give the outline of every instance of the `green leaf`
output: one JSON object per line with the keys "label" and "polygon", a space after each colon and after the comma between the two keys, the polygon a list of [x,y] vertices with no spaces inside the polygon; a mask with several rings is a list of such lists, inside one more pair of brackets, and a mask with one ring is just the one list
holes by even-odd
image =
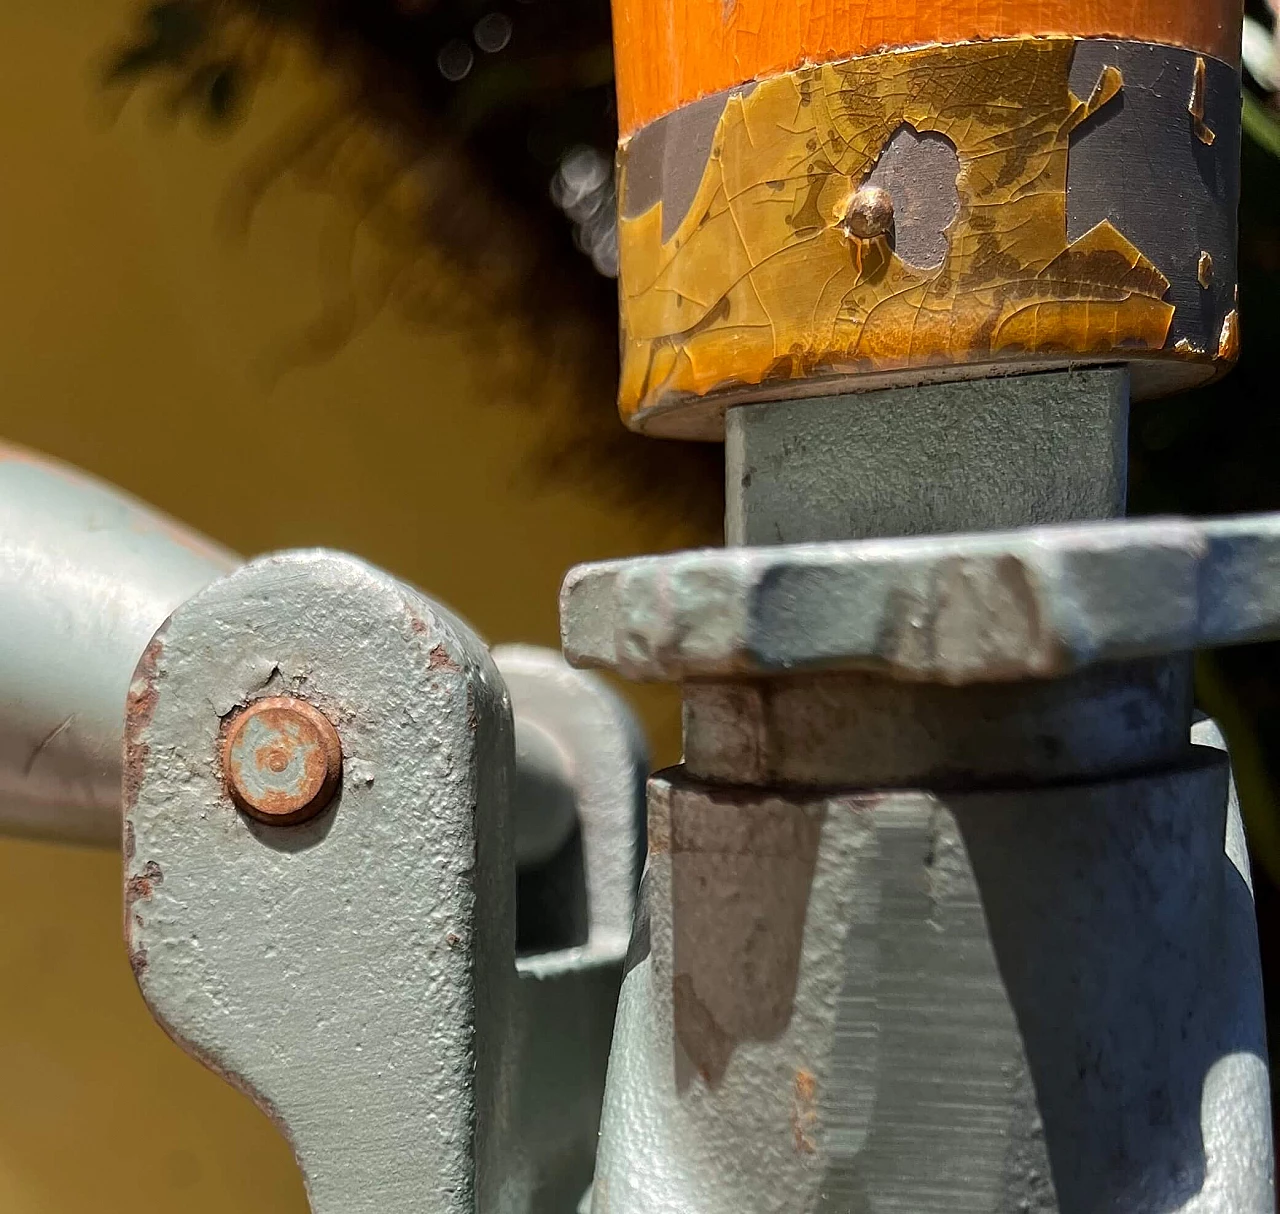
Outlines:
{"label": "green leaf", "polygon": [[1272,155],[1280,158],[1280,116],[1259,101],[1246,90],[1243,95],[1242,122],[1244,133],[1257,144]]}

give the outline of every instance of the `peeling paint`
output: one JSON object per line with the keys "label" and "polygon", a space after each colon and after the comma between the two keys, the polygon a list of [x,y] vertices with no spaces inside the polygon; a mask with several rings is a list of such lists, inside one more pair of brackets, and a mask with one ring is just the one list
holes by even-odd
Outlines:
{"label": "peeling paint", "polygon": [[1207,251],[1202,251],[1198,260],[1197,273],[1197,280],[1203,289],[1208,290],[1212,284],[1214,265],[1212,255]]}
{"label": "peeling paint", "polygon": [[1188,105],[1188,112],[1192,120],[1193,131],[1201,143],[1211,147],[1216,138],[1216,133],[1204,122],[1207,73],[1207,65],[1203,56],[1198,56],[1195,64],[1192,93]]}
{"label": "peeling paint", "polygon": [[122,799],[125,812],[129,812],[135,805],[148,752],[148,744],[143,738],[152,721],[158,700],[157,669],[164,645],[164,631],[163,626],[148,644],[139,661],[126,698],[124,756],[122,779]]}
{"label": "peeling paint", "polygon": [[[623,366],[618,400],[625,420],[647,425],[711,394],[800,391],[793,381],[981,363],[1161,351],[1173,316],[1167,275],[1106,218],[1073,242],[1066,238],[1068,156],[1072,131],[1119,104],[1125,78],[1116,66],[1102,66],[1087,96],[1076,96],[1069,83],[1076,42],[1065,37],[931,48],[802,68],[726,98],[694,200],[670,239],[663,239],[663,203],[619,221]],[[945,231],[945,256],[931,268],[909,264],[883,240],[849,241],[843,228],[851,186],[864,181],[902,126],[951,141],[957,155],[958,210]],[[621,150],[622,194],[627,195],[627,146]]]}
{"label": "peeling paint", "polygon": [[1239,311],[1233,308],[1224,319],[1219,339],[1217,355],[1220,360],[1233,362],[1238,358],[1240,345],[1239,322]]}

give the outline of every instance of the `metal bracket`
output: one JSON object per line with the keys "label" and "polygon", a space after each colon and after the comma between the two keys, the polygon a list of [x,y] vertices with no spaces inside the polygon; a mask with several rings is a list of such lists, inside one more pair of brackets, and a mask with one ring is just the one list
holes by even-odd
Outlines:
{"label": "metal bracket", "polygon": [[[606,1060],[640,848],[638,789],[647,762],[634,720],[600,680],[569,669],[558,656],[524,646],[499,650],[523,727],[546,741],[535,775],[552,804],[567,807],[582,850],[584,938],[516,963],[510,792],[516,773],[507,684],[483,643],[457,618],[402,582],[347,556],[318,552],[264,557],[212,586],[175,612],[147,649],[130,693],[126,743],[126,930],[139,984],[152,1011],[175,1039],[263,1106],[291,1139],[315,1211],[506,1210],[545,1214],[571,1208],[590,1181]],[[223,763],[226,736],[247,706],[290,696],[325,715],[341,739],[341,784],[326,808],[296,825],[270,825],[236,807]],[[294,769],[293,750],[279,756],[281,779]],[[258,750],[269,776],[275,756],[265,742]]]}

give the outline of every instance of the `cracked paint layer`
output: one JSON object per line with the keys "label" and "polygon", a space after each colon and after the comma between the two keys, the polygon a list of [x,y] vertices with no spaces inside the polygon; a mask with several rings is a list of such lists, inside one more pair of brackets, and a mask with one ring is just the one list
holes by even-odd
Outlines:
{"label": "cracked paint layer", "polygon": [[[1075,43],[1063,37],[941,47],[860,58],[797,70],[726,96],[696,191],[678,226],[664,225],[662,201],[620,219],[622,366],[619,404],[624,420],[655,432],[678,432],[663,421],[683,404],[713,395],[746,399],[797,394],[802,382],[850,375],[1045,359],[1124,358],[1163,350],[1173,314],[1166,275],[1108,219],[1068,242],[1066,183],[1071,132],[1122,103],[1123,75],[1114,65],[1101,68],[1087,98],[1075,95],[1069,82]],[[904,126],[943,137],[957,150],[959,207],[945,231],[946,254],[935,267],[913,266],[899,257],[890,238],[854,239],[839,224],[851,195],[871,174],[891,140]],[[627,143],[620,154],[621,196],[627,198]]]}

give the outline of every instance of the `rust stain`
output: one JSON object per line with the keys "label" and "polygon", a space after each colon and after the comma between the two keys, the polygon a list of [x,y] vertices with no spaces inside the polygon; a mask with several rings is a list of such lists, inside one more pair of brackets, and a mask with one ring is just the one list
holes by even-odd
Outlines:
{"label": "rust stain", "polygon": [[153,894],[155,886],[163,883],[163,873],[156,861],[149,860],[143,866],[140,872],[131,876],[126,883],[126,907],[131,911],[136,901],[149,899]]}
{"label": "rust stain", "polygon": [[[1087,98],[1075,96],[1068,81],[1076,44],[1069,38],[1047,38],[927,49],[802,68],[727,98],[693,203],[670,238],[663,240],[662,202],[619,223],[622,342],[621,413],[632,424],[654,408],[696,402],[709,394],[830,376],[1042,358],[1104,357],[1163,349],[1173,315],[1166,276],[1108,220],[1069,243],[1066,233],[1066,186],[1070,133],[1119,97],[1125,81],[1116,67],[1104,68]],[[843,230],[847,201],[903,126],[947,137],[959,156],[958,211],[946,231],[946,253],[940,265],[922,268],[905,263],[884,240],[849,242]]]}
{"label": "rust stain", "polygon": [[1208,289],[1212,284],[1214,264],[1211,254],[1207,251],[1202,251],[1199,258],[1197,270],[1197,279],[1202,289]]}
{"label": "rust stain", "polygon": [[125,937],[129,952],[130,964],[136,978],[141,978],[147,967],[147,952],[144,946],[137,944],[135,938],[136,931],[143,926],[143,921],[135,908],[137,903],[149,900],[153,895],[155,887],[163,882],[163,873],[156,861],[147,861],[139,872],[129,877],[126,882],[124,903]]}
{"label": "rust stain", "polygon": [[149,747],[144,737],[152,722],[158,701],[158,666],[164,646],[163,627],[152,639],[141,656],[126,698],[125,729],[122,782],[122,801],[125,814],[130,813],[135,806],[143,778]]}
{"label": "rust stain", "polygon": [[315,816],[330,802],[341,775],[342,757],[340,737],[327,717],[311,704],[294,696],[277,696],[255,701],[233,718],[225,732],[223,747],[223,770],[228,792],[238,807],[257,819],[275,825],[293,825]]}
{"label": "rust stain", "polygon": [[453,673],[461,673],[461,668],[450,655],[442,643],[437,643],[429,652],[429,665],[431,670],[443,670]]}
{"label": "rust stain", "polygon": [[1224,318],[1219,338],[1217,355],[1218,359],[1228,362],[1233,362],[1238,358],[1240,346],[1239,321],[1239,312],[1233,308]]}
{"label": "rust stain", "polygon": [[817,1150],[814,1136],[818,1120],[816,1109],[816,1079],[811,1071],[802,1068],[797,1070],[795,1075],[792,1118],[793,1137],[796,1153],[813,1155]]}
{"label": "rust stain", "polygon": [[1193,84],[1191,97],[1188,103],[1188,110],[1196,137],[1207,146],[1213,145],[1217,134],[1205,124],[1204,119],[1207,84],[1207,66],[1204,57],[1200,56],[1196,60],[1193,77]]}

